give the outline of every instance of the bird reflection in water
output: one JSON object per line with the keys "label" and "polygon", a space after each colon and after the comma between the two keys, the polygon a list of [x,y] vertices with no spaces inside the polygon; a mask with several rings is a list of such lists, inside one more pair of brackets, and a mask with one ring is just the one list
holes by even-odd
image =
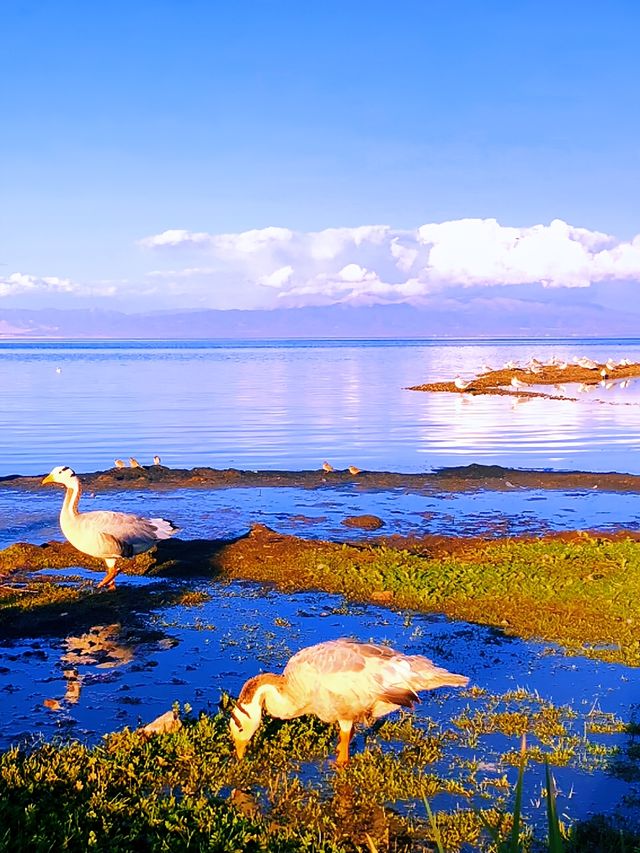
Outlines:
{"label": "bird reflection in water", "polygon": [[[121,635],[121,625],[116,623],[108,625],[95,625],[87,632],[78,636],[68,636],[64,642],[66,650],[61,657],[61,663],[66,684],[66,689],[63,701],[69,705],[74,705],[79,701],[83,683],[85,677],[79,673],[79,667],[93,666],[98,669],[108,669],[118,667],[131,662],[135,656],[135,646],[123,642]],[[48,707],[60,704],[54,700],[49,700]]]}

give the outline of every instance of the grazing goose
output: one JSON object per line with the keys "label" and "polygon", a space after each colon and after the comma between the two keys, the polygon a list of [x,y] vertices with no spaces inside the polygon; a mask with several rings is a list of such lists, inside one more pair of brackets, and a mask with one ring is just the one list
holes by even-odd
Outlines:
{"label": "grazing goose", "polygon": [[42,484],[55,483],[65,486],[66,491],[60,515],[61,530],[68,541],[81,552],[104,560],[108,571],[97,587],[107,586],[110,590],[115,588],[116,560],[121,557],[130,557],[148,550],[159,540],[171,537],[178,529],[172,522],[161,518],[147,519],[119,512],[107,511],[78,512],[78,504],[81,493],[80,481],[74,471],[66,466],[57,466],[43,479]]}
{"label": "grazing goose", "polygon": [[267,673],[253,677],[244,684],[232,713],[230,729],[238,758],[242,758],[249,741],[259,726],[263,710],[275,718],[289,719],[306,714],[314,714],[325,722],[338,722],[340,730],[337,758],[338,767],[348,763],[352,727],[355,722],[368,721],[381,717],[403,706],[410,707],[419,699],[416,691],[432,689],[442,686],[465,686],[469,679],[438,667],[425,657],[417,655],[408,656],[384,646],[362,643],[345,638],[318,644],[301,650],[289,660],[282,675]]}

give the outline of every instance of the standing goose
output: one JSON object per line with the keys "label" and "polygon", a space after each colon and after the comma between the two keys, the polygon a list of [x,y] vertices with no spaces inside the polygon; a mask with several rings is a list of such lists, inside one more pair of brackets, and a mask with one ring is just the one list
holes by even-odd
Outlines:
{"label": "standing goose", "polygon": [[314,714],[325,722],[338,722],[340,730],[336,765],[343,766],[348,762],[353,723],[368,722],[396,710],[401,706],[410,707],[419,699],[417,692],[444,686],[465,686],[469,679],[436,666],[425,657],[418,655],[408,656],[387,647],[363,643],[345,638],[318,644],[301,650],[289,660],[282,675],[267,673],[253,677],[244,684],[232,713],[230,729],[238,758],[242,758],[249,741],[259,726],[263,710],[275,718],[288,719],[307,714]]}
{"label": "standing goose", "polygon": [[172,522],[161,518],[147,519],[119,512],[107,511],[78,512],[78,504],[81,493],[80,481],[74,471],[66,466],[57,466],[43,479],[42,484],[57,483],[65,486],[66,491],[60,515],[61,530],[68,541],[81,552],[104,560],[108,571],[97,587],[115,588],[116,560],[121,557],[130,557],[148,550],[158,541],[172,536],[178,529]]}

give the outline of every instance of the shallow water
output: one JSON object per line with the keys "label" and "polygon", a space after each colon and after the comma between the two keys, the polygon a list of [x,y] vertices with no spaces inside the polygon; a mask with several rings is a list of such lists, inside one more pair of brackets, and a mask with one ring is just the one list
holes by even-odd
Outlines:
{"label": "shallow water", "polygon": [[116,457],[136,456],[145,465],[158,453],[169,467],[213,466],[252,469],[306,469],[319,467],[325,458],[341,469],[350,464],[374,470],[422,471],[474,461],[526,468],[640,471],[640,380],[626,388],[596,389],[570,401],[412,392],[406,386],[477,373],[485,363],[497,368],[510,359],[588,356],[603,361],[610,357],[640,360],[640,341],[562,342],[301,341],[223,342],[102,342],[0,343],[0,473],[45,473],[56,464],[67,464],[79,471],[109,468]]}
{"label": "shallow water", "polygon": [[[253,523],[261,523],[277,531],[307,538],[349,540],[370,536],[443,534],[465,536],[534,534],[549,531],[587,529],[591,530],[640,529],[640,495],[592,490],[585,491],[535,490],[515,488],[501,492],[487,491],[433,495],[412,494],[399,490],[374,492],[361,490],[355,484],[314,490],[281,487],[265,488],[183,489],[167,492],[141,491],[105,492],[82,496],[81,511],[112,509],[148,516],[169,518],[180,527],[179,537],[185,539],[228,539],[245,534]],[[0,549],[20,540],[38,544],[54,539],[62,540],[57,520],[62,498],[61,490],[46,488],[39,492],[0,488]],[[369,532],[343,525],[346,517],[373,513],[381,519],[383,527]]]}
{"label": "shallow water", "polygon": [[[570,703],[578,715],[575,731],[580,735],[587,715],[594,706],[626,717],[640,690],[640,670],[556,654],[551,647],[504,636],[496,630],[429,615],[392,611],[369,605],[346,605],[341,597],[314,593],[281,594],[250,583],[219,584],[200,580],[187,586],[210,593],[210,600],[197,607],[174,606],[154,615],[139,613],[137,623],[124,629],[117,625],[97,626],[75,637],[4,642],[0,648],[0,692],[3,696],[3,728],[0,734],[0,748],[34,737],[72,736],[95,743],[102,734],[126,726],[134,728],[167,711],[174,702],[189,703],[197,714],[201,710],[215,712],[223,689],[236,695],[245,679],[261,671],[281,671],[289,656],[301,647],[340,635],[390,643],[408,653],[426,654],[440,664],[470,676],[471,683],[496,694],[522,687],[558,704]],[[556,774],[565,795],[573,785],[576,799],[560,803],[575,819],[614,806],[628,789],[627,784],[598,774],[561,770]],[[415,712],[418,720],[434,719],[444,726],[470,702],[456,690],[438,690],[426,696]],[[518,737],[492,736],[475,754],[490,764],[504,750],[518,747]],[[176,589],[187,587],[177,582],[127,578],[122,581],[143,587],[163,583]],[[44,699],[60,701],[59,711],[44,707]],[[620,735],[604,737],[603,742],[612,745],[625,739]],[[353,744],[356,750],[364,748],[362,732]],[[530,783],[540,775],[539,768],[530,770]]]}

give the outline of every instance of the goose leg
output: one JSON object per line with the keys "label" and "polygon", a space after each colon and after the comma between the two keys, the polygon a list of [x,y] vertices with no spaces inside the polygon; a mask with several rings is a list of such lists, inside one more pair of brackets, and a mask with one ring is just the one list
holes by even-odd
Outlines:
{"label": "goose leg", "polygon": [[110,590],[115,590],[115,578],[117,573],[116,564],[116,560],[112,558],[105,560],[107,571],[104,578],[98,583],[97,588],[106,587]]}
{"label": "goose leg", "polygon": [[353,723],[350,721],[339,721],[340,729],[336,763],[338,767],[343,767],[348,763],[349,757],[349,747],[353,729]]}

